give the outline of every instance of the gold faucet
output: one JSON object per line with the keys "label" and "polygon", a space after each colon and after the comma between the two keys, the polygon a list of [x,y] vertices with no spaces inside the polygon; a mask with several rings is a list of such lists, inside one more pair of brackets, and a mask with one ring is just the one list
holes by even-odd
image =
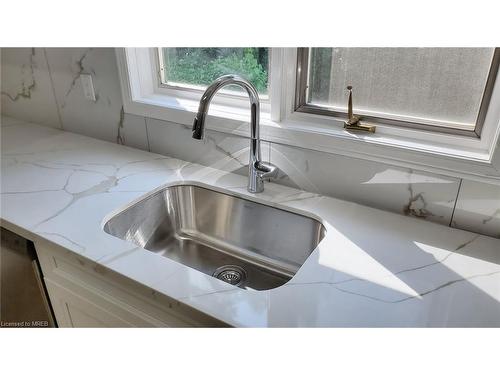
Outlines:
{"label": "gold faucet", "polygon": [[353,87],[349,85],[346,89],[349,91],[348,102],[348,119],[344,123],[344,127],[346,130],[370,132],[374,133],[377,128],[374,126],[368,125],[364,125],[360,123],[360,117],[353,115],[352,92]]}

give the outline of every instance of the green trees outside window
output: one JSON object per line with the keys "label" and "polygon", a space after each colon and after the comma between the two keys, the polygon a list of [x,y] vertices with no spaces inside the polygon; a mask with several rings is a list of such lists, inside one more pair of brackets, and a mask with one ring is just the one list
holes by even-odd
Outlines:
{"label": "green trees outside window", "polygon": [[166,83],[188,84],[190,85],[207,86],[214,80],[220,76],[227,74],[237,74],[247,79],[252,82],[260,94],[267,94],[268,86],[268,48],[164,48],[163,52]]}

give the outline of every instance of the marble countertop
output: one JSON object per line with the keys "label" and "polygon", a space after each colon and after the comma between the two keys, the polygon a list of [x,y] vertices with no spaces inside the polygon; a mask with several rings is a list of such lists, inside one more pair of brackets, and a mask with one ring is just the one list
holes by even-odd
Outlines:
{"label": "marble countertop", "polygon": [[[253,195],[246,191],[246,177],[42,126],[4,117],[1,130],[1,213],[2,225],[28,233],[34,239],[41,237],[229,324],[250,327],[285,326],[500,326],[500,240],[452,228],[266,182],[264,193]],[[190,268],[109,235],[101,229],[106,216],[160,186],[187,181],[210,185],[259,202],[307,212],[321,219],[327,231],[326,236],[293,278],[283,286],[267,291],[248,291],[230,285]]]}

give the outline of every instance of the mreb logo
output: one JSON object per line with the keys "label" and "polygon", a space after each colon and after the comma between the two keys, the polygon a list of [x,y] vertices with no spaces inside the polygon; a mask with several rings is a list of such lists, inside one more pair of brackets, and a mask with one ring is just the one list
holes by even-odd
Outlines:
{"label": "mreb logo", "polygon": [[48,321],[32,321],[31,324],[32,327],[48,327]]}

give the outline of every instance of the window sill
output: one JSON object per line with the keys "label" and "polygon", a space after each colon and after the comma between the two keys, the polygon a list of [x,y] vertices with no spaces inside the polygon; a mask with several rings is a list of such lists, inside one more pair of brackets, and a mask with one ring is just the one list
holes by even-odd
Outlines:
{"label": "window sill", "polygon": [[[270,142],[340,155],[443,174],[450,176],[500,184],[500,172],[492,166],[490,153],[484,150],[476,150],[436,143],[424,142],[395,135],[351,133],[343,129],[341,120],[328,119],[329,125],[322,121],[308,121],[304,119],[290,119],[280,122],[272,121],[269,111],[261,113],[260,129],[261,139]],[[125,112],[166,121],[190,126],[198,107],[198,101],[168,98],[161,95],[152,95],[126,103]],[[207,129],[224,133],[249,137],[249,110],[214,104],[210,108],[207,124]],[[469,143],[480,142],[475,139],[467,139]]]}

